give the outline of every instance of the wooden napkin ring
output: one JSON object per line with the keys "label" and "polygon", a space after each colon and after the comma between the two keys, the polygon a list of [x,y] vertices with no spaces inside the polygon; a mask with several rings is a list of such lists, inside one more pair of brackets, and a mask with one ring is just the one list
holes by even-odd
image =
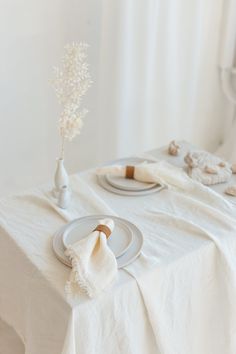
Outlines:
{"label": "wooden napkin ring", "polygon": [[93,230],[96,231],[103,232],[106,236],[107,240],[108,239],[112,232],[111,231],[109,227],[105,225],[101,224],[100,224]]}
{"label": "wooden napkin ring", "polygon": [[129,179],[134,179],[134,177],[135,167],[133,166],[128,166],[130,165],[126,166],[126,170],[125,177]]}

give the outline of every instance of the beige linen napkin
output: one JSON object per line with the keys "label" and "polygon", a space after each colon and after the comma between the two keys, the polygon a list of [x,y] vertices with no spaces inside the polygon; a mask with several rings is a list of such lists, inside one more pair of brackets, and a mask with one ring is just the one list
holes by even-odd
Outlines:
{"label": "beige linen napkin", "polygon": [[[156,183],[169,184],[170,180],[172,182],[178,177],[182,179],[182,172],[175,167],[175,175],[173,179],[171,176],[170,165],[164,161],[160,161],[152,163],[144,163],[138,164],[134,166],[128,166],[114,165],[102,167],[96,170],[97,175],[105,175],[109,174],[115,176],[123,177],[125,178],[134,179],[141,182],[152,183]],[[177,171],[177,174],[180,176],[175,176]],[[179,175],[181,172],[181,176]]]}
{"label": "beige linen napkin", "polygon": [[117,264],[115,256],[107,244],[107,240],[114,228],[114,221],[111,219],[102,219],[96,229],[91,232],[88,236],[77,242],[69,246],[65,252],[67,256],[69,256],[72,262],[72,269],[69,280],[66,285],[66,294],[74,296],[82,291],[86,292],[89,297],[93,297],[95,296],[109,285],[114,279],[117,273]]}
{"label": "beige linen napkin", "polygon": [[159,183],[171,189],[179,192],[181,191],[191,197],[201,198],[201,200],[208,204],[213,203],[215,207],[219,207],[221,208],[224,204],[227,209],[232,207],[229,201],[221,195],[213,190],[211,190],[206,186],[197,181],[191,179],[188,175],[183,169],[170,164],[163,160],[152,163],[142,163],[131,167],[127,174],[127,166],[120,166],[116,165],[112,166],[107,166],[100,168],[96,170],[97,175],[104,175],[109,174],[122,177],[133,178],[138,181],[150,183]]}

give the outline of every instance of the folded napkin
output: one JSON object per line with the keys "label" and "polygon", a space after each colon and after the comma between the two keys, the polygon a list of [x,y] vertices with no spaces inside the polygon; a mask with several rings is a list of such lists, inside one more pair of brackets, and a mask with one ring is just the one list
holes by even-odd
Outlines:
{"label": "folded napkin", "polygon": [[138,181],[149,183],[159,183],[171,189],[188,195],[194,198],[200,199],[208,204],[214,203],[215,206],[221,207],[224,205],[227,209],[231,209],[230,202],[218,193],[214,191],[197,181],[190,178],[183,168],[176,167],[163,160],[152,163],[144,163],[133,166],[122,166],[116,165],[103,167],[96,170],[97,175],[104,175],[108,174],[116,176],[120,176],[126,178],[132,178]]}
{"label": "folded napkin", "polygon": [[[152,163],[144,163],[138,164],[134,166],[125,166],[117,165],[107,166],[100,168],[96,170],[97,175],[103,175],[110,174],[110,175],[122,177],[130,179],[134,179],[141,182],[152,183],[157,183],[169,185],[170,184],[178,185],[183,183],[183,170],[172,166],[164,161],[159,161]],[[173,177],[171,172],[174,173]]]}
{"label": "folded napkin", "polygon": [[95,296],[109,285],[114,279],[117,273],[117,264],[115,256],[108,246],[107,244],[107,240],[114,228],[114,221],[111,219],[104,219],[99,221],[99,225],[86,237],[68,247],[65,253],[71,259],[72,265],[72,269],[69,280],[66,285],[66,294],[74,296],[82,291],[86,292],[89,297],[93,297]]}

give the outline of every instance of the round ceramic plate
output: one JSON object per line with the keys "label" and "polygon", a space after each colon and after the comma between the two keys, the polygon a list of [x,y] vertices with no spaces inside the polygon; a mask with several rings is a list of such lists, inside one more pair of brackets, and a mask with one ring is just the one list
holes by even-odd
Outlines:
{"label": "round ceramic plate", "polygon": [[107,181],[106,176],[99,175],[101,176],[97,176],[98,183],[99,183],[101,187],[112,193],[125,196],[142,196],[158,192],[165,188],[165,186],[161,185],[155,185],[155,187],[145,190],[135,191],[121,190],[123,189],[116,188],[111,185]]}
{"label": "round ceramic plate", "polygon": [[[68,224],[67,225],[63,232],[63,236],[62,238],[64,247],[66,248],[70,245],[75,243],[85,237],[89,235],[95,228],[99,223],[100,218],[96,216],[89,216],[80,218],[73,221]],[[133,234],[131,230],[122,219],[116,218],[113,217],[115,224],[114,230],[108,239],[108,244],[111,249],[116,257],[120,257],[124,253],[125,253],[132,242]]]}
{"label": "round ceramic plate", "polygon": [[[137,181],[133,179],[129,179],[121,177],[109,175],[109,174],[105,176],[107,180],[108,183],[115,188],[128,191],[141,191],[150,189],[156,186],[158,185],[155,183],[146,183]],[[135,165],[145,163],[151,163],[155,161],[149,159],[135,158],[124,158],[126,159],[121,159],[116,162],[117,164],[124,165]]]}
{"label": "round ceramic plate", "polygon": [[[118,268],[124,267],[133,262],[139,255],[141,251],[143,243],[143,236],[140,230],[133,224],[127,220],[107,215],[96,215],[97,219],[112,218],[116,224],[117,220],[122,220],[126,225],[132,232],[133,236],[133,240],[130,246],[125,253],[121,256],[117,258],[117,262]],[[57,258],[64,264],[71,267],[71,263],[69,258],[65,254],[65,249],[63,243],[63,233],[68,225],[66,225],[56,233],[53,238],[53,249]]]}
{"label": "round ceramic plate", "polygon": [[112,186],[119,189],[129,191],[140,191],[147,190],[156,186],[156,184],[154,183],[145,183],[137,181],[133,179],[128,179],[123,177],[108,175],[106,175],[107,182]]}

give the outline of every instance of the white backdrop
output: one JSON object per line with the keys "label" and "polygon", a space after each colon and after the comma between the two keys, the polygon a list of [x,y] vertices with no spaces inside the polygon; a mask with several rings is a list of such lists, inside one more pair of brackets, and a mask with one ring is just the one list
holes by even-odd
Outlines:
{"label": "white backdrop", "polygon": [[225,123],[224,135],[222,140],[222,144],[217,151],[217,154],[221,155],[231,161],[235,163],[236,161],[236,0],[229,0],[225,2],[222,20],[222,33],[221,44],[220,59],[221,81],[224,94],[228,101],[228,113],[226,117],[224,117]]}
{"label": "white backdrop", "polygon": [[43,0],[39,1],[23,0],[0,0],[0,38],[1,42],[0,89],[1,94],[0,115],[0,158],[1,162],[0,195],[26,188],[49,180],[53,176],[59,141],[57,133],[57,120],[59,108],[49,81],[51,77],[51,67],[59,62],[64,46],[67,42],[77,40],[86,41],[91,45],[89,55],[94,84],[90,90],[85,102],[90,111],[87,117],[81,136],[67,148],[66,166],[70,172],[89,167],[110,159],[159,146],[174,138],[186,139],[203,147],[214,149],[221,139],[225,116],[226,100],[222,94],[219,81],[218,58],[223,0],[85,0]]}

